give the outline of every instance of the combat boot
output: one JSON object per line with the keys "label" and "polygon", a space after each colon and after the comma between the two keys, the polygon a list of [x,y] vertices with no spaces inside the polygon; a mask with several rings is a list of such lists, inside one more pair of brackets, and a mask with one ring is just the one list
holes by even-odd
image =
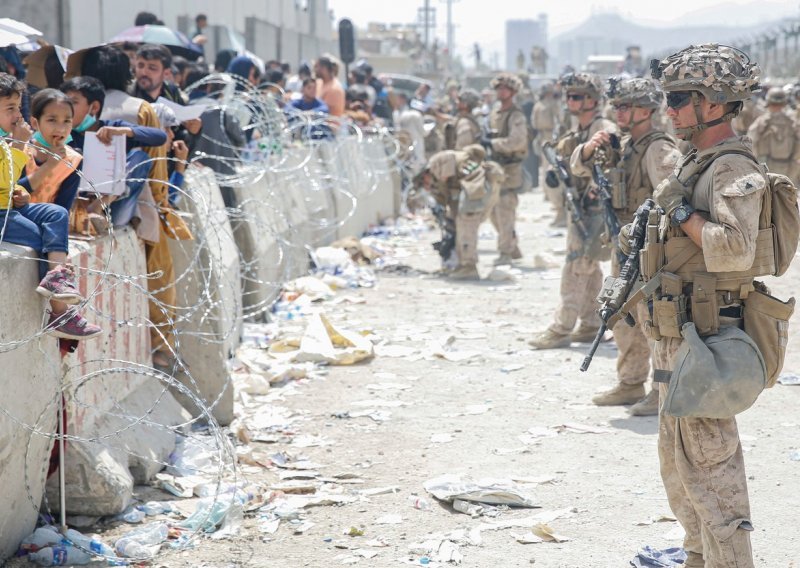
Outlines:
{"label": "combat boot", "polygon": [[552,349],[569,347],[571,343],[571,339],[569,334],[561,334],[549,329],[535,335],[532,339],[528,341],[529,345],[537,349]]}
{"label": "combat boot", "polygon": [[464,265],[459,267],[448,275],[448,278],[455,280],[480,280],[480,276],[476,266],[474,265]]}
{"label": "combat boot", "polygon": [[517,260],[521,259],[523,255],[522,255],[521,251],[518,246],[515,246],[515,247],[510,256],[511,260]]}
{"label": "combat boot", "polygon": [[576,331],[571,334],[571,341],[579,343],[589,343],[593,341],[596,336],[598,329],[596,327],[580,325]]}
{"label": "combat boot", "polygon": [[494,260],[493,264],[496,266],[507,265],[511,265],[513,261],[511,256],[507,254],[501,254],[498,258]]}
{"label": "combat boot", "polygon": [[553,228],[565,228],[567,225],[566,219],[566,215],[565,211],[561,210],[557,212],[557,214],[554,220],[548,225]]}
{"label": "combat boot", "polygon": [[598,394],[593,397],[592,401],[595,405],[602,406],[612,406],[634,404],[643,398],[645,394],[645,390],[643,384],[631,385],[623,383],[619,383],[611,389]]}
{"label": "combat boot", "polygon": [[658,392],[655,388],[650,390],[646,396],[629,408],[628,413],[633,416],[648,416],[657,415],[659,411],[659,396]]}
{"label": "combat boot", "polygon": [[704,559],[702,555],[694,552],[687,552],[687,559],[683,566],[686,568],[704,568],[705,564]]}

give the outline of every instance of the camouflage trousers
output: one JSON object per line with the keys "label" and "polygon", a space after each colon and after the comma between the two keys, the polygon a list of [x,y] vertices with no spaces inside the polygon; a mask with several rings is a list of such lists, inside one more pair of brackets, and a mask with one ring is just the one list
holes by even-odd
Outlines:
{"label": "camouflage trousers", "polygon": [[499,197],[492,210],[490,217],[493,225],[498,234],[498,241],[497,246],[499,254],[511,255],[518,246],[517,237],[515,230],[516,212],[519,200],[518,196],[515,190],[502,190]]}
{"label": "camouflage trousers", "polygon": [[[750,511],[743,455],[735,418],[721,419],[677,418],[666,414],[662,411],[659,416],[659,431],[658,446],[661,474],[671,509],[686,532],[684,550],[703,556],[706,568],[754,568],[749,534],[753,530],[750,520]],[[654,364],[657,369],[671,370],[675,354],[682,340],[675,338],[665,338],[654,344]],[[659,394],[661,401],[666,396],[668,385],[659,382]]]}
{"label": "camouflage trousers", "polygon": [[479,228],[487,216],[483,213],[460,213],[456,218],[455,224],[456,228],[456,250],[459,262],[459,266],[476,266],[479,260],[477,246],[478,246]]}
{"label": "camouflage trousers", "polygon": [[[617,367],[617,375],[619,382],[629,385],[645,384],[650,373],[651,346],[649,341],[643,332],[642,323],[647,320],[649,316],[646,303],[641,301],[631,313],[636,323],[634,327],[630,327],[624,321],[620,321],[613,327],[613,336],[618,348]],[[620,267],[616,252],[612,257],[611,274],[615,277],[619,275]]]}
{"label": "camouflage trousers", "polygon": [[562,268],[560,287],[560,304],[555,314],[554,323],[549,327],[553,331],[562,335],[570,334],[574,329],[579,318],[581,322],[581,327],[592,328],[598,328],[601,322],[597,312],[598,305],[596,299],[602,285],[602,273],[599,262],[584,256],[572,260],[568,260]]}

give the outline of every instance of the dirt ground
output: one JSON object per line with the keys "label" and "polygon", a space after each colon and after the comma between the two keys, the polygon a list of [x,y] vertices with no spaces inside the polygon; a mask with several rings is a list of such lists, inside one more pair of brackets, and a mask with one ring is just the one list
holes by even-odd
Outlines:
{"label": "dirt ground", "polygon": [[[548,325],[558,301],[559,268],[535,269],[534,256],[563,260],[564,234],[549,229],[550,209],[539,192],[522,196],[518,229],[523,255],[516,282],[457,283],[431,274],[440,264],[430,245],[436,230],[408,243],[403,262],[419,270],[405,274],[382,272],[377,287],[340,293],[365,299],[364,304],[322,304],[331,320],[353,331],[368,329],[391,345],[421,348],[433,340],[452,338],[449,348],[456,358],[474,350],[478,355],[461,361],[416,359],[381,355],[355,366],[330,367],[325,378],[290,384],[274,404],[290,409],[302,418],[292,426],[296,435],[322,436],[331,445],[298,449],[286,442],[252,444],[261,451],[301,453],[317,465],[324,476],[352,474],[364,482],[341,485],[344,491],[397,486],[398,492],[371,496],[343,506],[321,506],[307,509],[302,518],[315,524],[299,535],[295,524],[283,522],[274,534],[260,531],[264,520],[248,515],[238,536],[223,540],[201,540],[194,549],[161,556],[153,565],[175,567],[217,567],[264,566],[328,568],[345,564],[379,567],[421,564],[422,551],[412,545],[428,540],[428,535],[535,516],[527,528],[515,527],[481,531],[481,544],[460,546],[464,567],[624,568],[642,545],[664,548],[681,545],[682,531],[671,515],[660,480],[656,449],[657,417],[628,417],[624,407],[597,408],[590,403],[591,394],[613,384],[616,352],[612,342],[602,344],[588,374],[578,370],[588,345],[541,352],[530,350],[525,340]],[[800,387],[778,385],[765,393],[739,420],[749,478],[756,566],[774,568],[800,566],[798,524],[800,463],[789,456],[800,447]],[[503,510],[497,518],[472,518],[434,500],[422,489],[425,481],[445,474],[516,479],[540,508]],[[521,544],[514,538],[542,520],[567,541]],[[497,252],[489,223],[482,228],[480,271],[486,275]],[[800,262],[772,288],[780,298],[798,294]],[[392,416],[381,423],[368,417],[338,418],[334,415],[365,408],[363,400]],[[800,371],[800,333],[791,334],[785,372]],[[279,482],[275,470],[265,469],[259,474],[247,473],[248,480],[270,486]],[[409,503],[413,494],[431,501],[429,510],[418,510]],[[377,524],[385,515],[400,515],[399,524]],[[363,536],[345,536],[352,526],[363,530]],[[599,433],[576,431],[587,426]],[[796,316],[792,331],[800,329]]]}

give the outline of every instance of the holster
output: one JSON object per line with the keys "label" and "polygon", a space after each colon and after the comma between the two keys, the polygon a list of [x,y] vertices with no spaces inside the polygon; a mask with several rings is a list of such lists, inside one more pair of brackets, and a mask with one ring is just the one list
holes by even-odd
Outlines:
{"label": "holster", "polygon": [[719,329],[719,307],[716,286],[717,281],[716,277],[709,273],[698,273],[693,276],[691,302],[691,319],[695,324],[696,331],[701,337],[716,334]]}

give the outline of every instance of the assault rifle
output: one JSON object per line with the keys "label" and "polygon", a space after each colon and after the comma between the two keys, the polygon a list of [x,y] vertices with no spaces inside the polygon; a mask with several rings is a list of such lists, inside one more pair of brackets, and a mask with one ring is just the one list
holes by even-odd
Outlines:
{"label": "assault rifle", "polygon": [[445,207],[439,204],[435,204],[431,209],[434,216],[441,231],[441,239],[433,244],[433,248],[437,251],[443,260],[449,259],[456,244],[456,233],[454,221],[445,215]]}
{"label": "assault rifle", "polygon": [[592,169],[592,173],[593,179],[598,189],[598,197],[603,206],[603,217],[606,228],[613,244],[616,246],[620,229],[619,221],[613,207],[612,202],[611,191],[613,191],[612,184],[605,175],[600,164],[594,163]]}
{"label": "assault rifle", "polygon": [[632,316],[626,309],[628,305],[628,299],[639,279],[640,270],[639,253],[645,243],[648,221],[651,210],[655,207],[655,203],[652,199],[648,199],[637,209],[632,225],[629,239],[630,251],[617,277],[610,276],[605,279],[602,289],[597,299],[601,305],[598,311],[601,321],[600,327],[588,353],[579,369],[583,372],[587,371],[600,342],[608,328],[614,326],[621,318],[630,326],[634,326],[635,322]]}
{"label": "assault rifle", "polygon": [[573,223],[579,231],[583,239],[588,238],[588,231],[583,221],[583,215],[581,202],[572,184],[572,179],[564,158],[560,156],[553,145],[549,141],[542,146],[543,152],[547,160],[551,165],[553,169],[547,172],[546,181],[548,186],[555,189],[559,187],[559,180],[563,186],[563,190],[566,206],[570,214]]}

